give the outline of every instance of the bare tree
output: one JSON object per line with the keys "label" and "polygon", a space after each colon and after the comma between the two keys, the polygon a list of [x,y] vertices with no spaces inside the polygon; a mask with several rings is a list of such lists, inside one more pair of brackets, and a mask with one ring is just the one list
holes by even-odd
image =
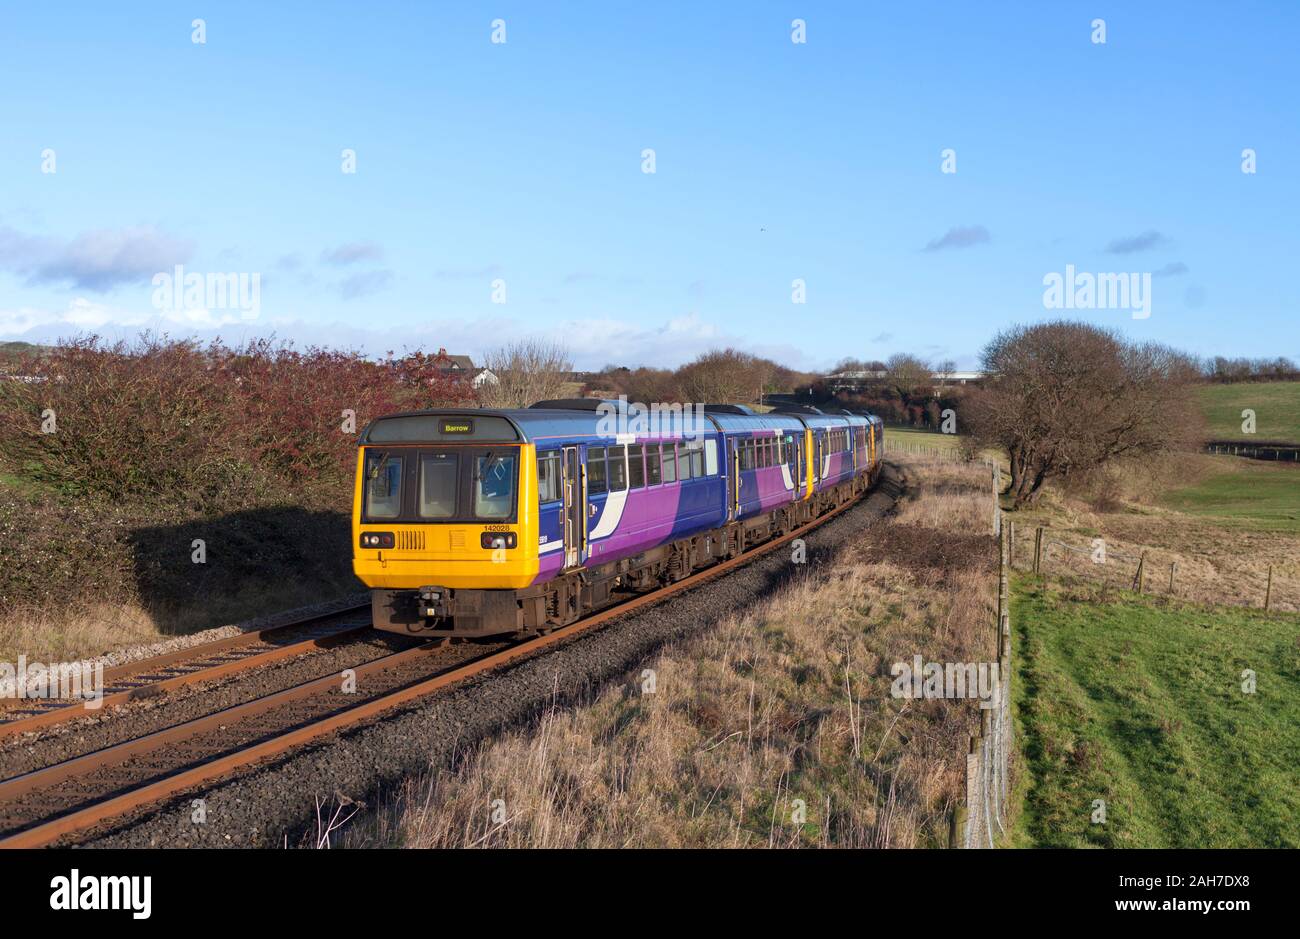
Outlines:
{"label": "bare tree", "polygon": [[776,363],[733,349],[711,351],[679,369],[676,375],[678,386],[685,401],[693,403],[757,403],[759,397],[773,380],[778,370]]}
{"label": "bare tree", "polygon": [[526,407],[538,401],[562,397],[570,380],[572,365],[567,351],[563,346],[540,340],[528,339],[508,344],[487,354],[483,364],[496,378],[496,382],[486,381],[479,386],[478,392],[480,404],[487,407]]}
{"label": "bare tree", "polygon": [[908,354],[900,353],[890,357],[886,364],[886,382],[895,391],[901,399],[906,400],[915,395],[917,391],[930,385],[932,381],[930,365],[918,357]]}
{"label": "bare tree", "polygon": [[1110,461],[1184,448],[1195,440],[1201,425],[1190,387],[1197,375],[1195,363],[1186,356],[1159,344],[1128,344],[1115,332],[1078,322],[1056,321],[1006,330],[995,337],[983,351],[983,365],[989,377],[986,385],[969,393],[960,414],[974,447],[1002,447],[1009,455],[1011,467],[1010,492],[1017,506],[1034,501],[1048,479],[1087,475]]}

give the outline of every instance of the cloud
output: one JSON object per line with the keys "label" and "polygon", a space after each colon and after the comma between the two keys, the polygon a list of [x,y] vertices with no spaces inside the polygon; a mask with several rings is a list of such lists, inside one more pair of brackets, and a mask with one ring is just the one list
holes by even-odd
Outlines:
{"label": "cloud", "polygon": [[343,266],[364,261],[376,261],[383,258],[383,249],[373,242],[360,242],[356,243],[347,243],[331,250],[322,251],[321,262],[335,266]]}
{"label": "cloud", "polygon": [[1152,229],[1135,236],[1115,239],[1110,242],[1105,249],[1106,253],[1117,254],[1126,254],[1139,252],[1166,245],[1170,240],[1160,232]]}
{"label": "cloud", "polygon": [[1151,274],[1155,278],[1176,276],[1188,273],[1190,269],[1182,262],[1172,262]]}
{"label": "cloud", "polygon": [[385,269],[354,274],[339,283],[339,293],[345,299],[354,299],[374,294],[388,287],[394,279],[394,273],[390,270]]}
{"label": "cloud", "polygon": [[130,330],[170,327],[182,334],[240,324],[250,324],[258,314],[243,310],[174,309],[170,308],[141,311],[126,310],[77,296],[62,310],[51,311],[28,307],[11,310],[0,309],[0,337],[20,336],[35,341],[51,341],[59,337],[83,333],[124,328]]}
{"label": "cloud", "polygon": [[493,317],[474,319],[453,316],[439,321],[374,328],[338,322],[307,322],[297,317],[261,317],[252,323],[239,311],[174,311],[133,313],[78,298],[63,311],[0,310],[0,339],[20,338],[31,342],[49,342],[91,332],[129,340],[144,329],[162,329],[175,338],[193,338],[204,341],[220,337],[231,343],[270,336],[302,346],[317,345],[340,349],[354,349],[376,357],[390,351],[447,348],[450,352],[469,354],[477,360],[488,350],[519,339],[540,338],[566,346],[577,369],[596,369],[608,364],[615,348],[619,364],[676,367],[712,349],[734,347],[799,368],[815,365],[802,350],[788,343],[756,343],[748,337],[729,333],[691,312],[655,323],[609,317],[564,320],[540,329],[535,322]]}
{"label": "cloud", "polygon": [[284,271],[290,271],[297,270],[301,265],[301,258],[295,253],[280,256],[276,263],[277,269]]}
{"label": "cloud", "polygon": [[981,225],[973,226],[960,226],[952,228],[942,237],[930,241],[924,250],[930,252],[952,248],[964,248],[992,241],[987,229]]}
{"label": "cloud", "polygon": [[118,229],[102,229],[82,233],[70,240],[39,236],[28,236],[10,227],[0,228],[0,268],[25,277],[28,286],[40,284],[66,284],[76,288],[102,293],[122,284],[148,282],[157,272],[166,271],[188,260],[193,251],[193,242],[162,232],[151,226],[137,226]]}
{"label": "cloud", "polygon": [[869,342],[876,343],[887,343],[893,340],[894,334],[887,332],[883,332],[871,338]]}

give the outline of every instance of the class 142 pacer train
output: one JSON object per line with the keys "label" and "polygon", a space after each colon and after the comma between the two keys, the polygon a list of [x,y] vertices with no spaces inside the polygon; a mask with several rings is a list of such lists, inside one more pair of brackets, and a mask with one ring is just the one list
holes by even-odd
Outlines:
{"label": "class 142 pacer train", "polygon": [[707,405],[611,421],[616,402],[573,399],[540,402],[524,409],[451,409],[399,413],[377,418],[360,434],[353,509],[353,570],[372,593],[373,623],[379,629],[413,635],[474,637],[547,633],[628,595],[653,590],[782,535],[868,492],[880,476],[884,424],[874,415],[796,407],[760,415],[741,405]]}

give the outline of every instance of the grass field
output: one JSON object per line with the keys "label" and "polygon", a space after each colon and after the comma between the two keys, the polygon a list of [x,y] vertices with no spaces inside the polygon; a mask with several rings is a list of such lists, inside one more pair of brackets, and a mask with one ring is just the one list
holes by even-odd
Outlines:
{"label": "grass field", "polygon": [[[1202,386],[1198,389],[1203,411],[1207,419],[1211,438],[1221,440],[1263,441],[1300,443],[1300,382],[1268,382]],[[1243,409],[1254,409],[1256,417],[1256,433],[1248,434],[1242,432]]]}
{"label": "grass field", "polygon": [[1300,532],[1300,468],[1292,464],[1254,461],[1236,457],[1214,457],[1210,462],[1212,468],[1203,478],[1191,485],[1170,490],[1161,500],[1165,506],[1188,514],[1215,519],[1227,525],[1279,531]]}
{"label": "grass field", "polygon": [[926,430],[889,426],[885,426],[885,438],[898,442],[914,443],[923,446],[945,449],[956,449],[959,445],[961,439],[958,435],[935,432]]}
{"label": "grass field", "polygon": [[[1300,616],[1238,609],[1213,609],[1127,595],[1107,600],[1082,587],[1041,586],[1021,575],[1014,585],[1013,614],[1018,646],[1014,699],[1024,765],[1024,809],[1010,843],[1020,846],[1085,847],[1300,847],[1300,669]],[[1256,693],[1244,693],[1242,673],[1249,668],[1256,672]],[[1105,824],[1091,821],[1097,799],[1106,800]]]}

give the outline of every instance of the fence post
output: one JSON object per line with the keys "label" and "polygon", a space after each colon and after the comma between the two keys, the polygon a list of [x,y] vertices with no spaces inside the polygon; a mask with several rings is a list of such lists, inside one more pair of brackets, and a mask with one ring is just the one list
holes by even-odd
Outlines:
{"label": "fence post", "polygon": [[1138,593],[1141,594],[1144,592],[1145,573],[1145,566],[1146,552],[1144,551],[1140,557],[1135,579]]}
{"label": "fence post", "polygon": [[1175,585],[1176,562],[1171,562],[1170,567],[1169,588],[1169,592],[1171,595],[1174,593]]}
{"label": "fence post", "polygon": [[1270,609],[1271,597],[1271,590],[1273,575],[1273,566],[1270,564],[1268,568],[1268,572],[1266,589],[1266,593],[1264,605],[1264,610],[1267,611]]}
{"label": "fence post", "polygon": [[1042,526],[1038,526],[1036,530],[1035,543],[1035,549],[1033,567],[1033,573],[1037,575],[1041,570],[1042,547],[1043,541],[1043,532],[1044,530]]}

